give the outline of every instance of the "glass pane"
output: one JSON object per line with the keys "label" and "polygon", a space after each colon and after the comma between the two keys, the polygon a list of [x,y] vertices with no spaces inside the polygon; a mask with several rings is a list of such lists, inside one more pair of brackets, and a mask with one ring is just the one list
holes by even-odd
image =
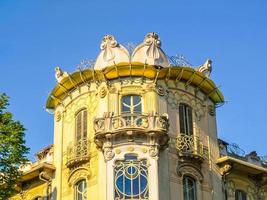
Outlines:
{"label": "glass pane", "polygon": [[184,200],[195,200],[197,199],[196,192],[196,185],[195,180],[189,177],[184,177],[183,182],[184,198]]}
{"label": "glass pane", "polygon": [[79,181],[76,185],[76,200],[86,200],[87,198],[87,184],[85,180],[81,180],[83,181]]}
{"label": "glass pane", "polygon": [[147,179],[148,175],[147,162],[144,160],[137,160],[137,156],[132,154],[129,154],[125,156],[125,160],[123,161],[117,161],[114,168],[115,190],[115,199],[148,199],[149,195],[148,194],[148,184]]}
{"label": "glass pane", "polygon": [[124,96],[122,99],[123,106],[124,105],[130,107],[131,105],[131,96]]}

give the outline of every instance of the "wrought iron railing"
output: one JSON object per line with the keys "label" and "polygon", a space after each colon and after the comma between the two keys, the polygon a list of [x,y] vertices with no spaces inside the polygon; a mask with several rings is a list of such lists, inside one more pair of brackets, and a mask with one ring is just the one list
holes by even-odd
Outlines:
{"label": "wrought iron railing", "polygon": [[90,142],[87,140],[89,139],[82,139],[75,142],[71,143],[70,144],[67,148],[67,161],[66,165],[69,167],[81,162],[85,162],[89,160],[89,156]]}
{"label": "wrought iron railing", "polygon": [[112,133],[123,132],[129,130],[129,131],[150,132],[167,132],[168,126],[168,117],[163,115],[159,115],[154,113],[149,114],[135,113],[124,113],[116,116],[111,113],[105,115],[105,116],[100,118],[96,118],[94,121],[94,127],[96,136],[108,133]]}
{"label": "wrought iron railing", "polygon": [[204,157],[205,155],[205,149],[203,144],[199,138],[198,136],[193,135],[179,134],[176,139],[176,147],[178,151],[178,154],[184,156],[184,155]]}

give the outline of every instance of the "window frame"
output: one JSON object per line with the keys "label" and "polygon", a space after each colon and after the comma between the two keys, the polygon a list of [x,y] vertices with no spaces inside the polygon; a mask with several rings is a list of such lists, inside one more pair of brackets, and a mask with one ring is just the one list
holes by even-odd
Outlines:
{"label": "window frame", "polygon": [[87,190],[88,186],[87,181],[86,179],[79,179],[74,185],[74,198],[75,200],[79,200],[78,191],[79,185],[83,183],[85,184],[85,187],[83,188],[84,190],[82,193],[83,196],[84,192],[86,195],[85,199],[82,197],[83,198],[82,200],[87,200]]}
{"label": "window frame", "polygon": [[[86,108],[82,108],[78,110],[75,114],[75,130],[74,141],[79,141],[85,139],[87,139],[88,135],[88,112]],[[78,138],[78,118],[81,113],[81,123],[80,134],[80,138]]]}
{"label": "window frame", "polygon": [[[124,94],[120,96],[119,113],[122,114],[135,114],[139,113],[137,114],[142,114],[144,109],[144,107],[143,96],[140,94],[130,93],[128,94]],[[135,108],[134,107],[133,105],[130,105],[130,112],[124,112],[123,109],[123,98],[128,97],[128,96],[131,97],[131,104],[133,104],[134,100],[133,99],[134,96],[136,96],[140,97],[141,110],[136,112],[137,111],[135,111],[131,108]]]}
{"label": "window frame", "polygon": [[[235,200],[247,200],[248,199],[248,195],[247,192],[241,189],[236,189],[235,192]],[[241,199],[239,199],[238,195],[237,197],[238,193],[242,194],[241,195]],[[246,196],[243,196],[244,195]]]}
{"label": "window frame", "polygon": [[[189,136],[193,136],[194,134],[194,115],[193,108],[189,105],[185,103],[180,103],[178,108],[179,124],[179,130],[180,134],[184,134]],[[183,109],[182,114],[181,112],[181,106]],[[190,117],[189,114],[189,110],[190,112]],[[183,126],[182,124],[183,121]],[[185,130],[182,130],[183,129]]]}
{"label": "window frame", "polygon": [[[119,159],[115,161],[114,160],[113,171],[114,187],[113,192],[114,198],[132,199],[144,197],[148,197],[150,196],[149,179],[149,172],[148,159],[146,158],[143,159],[139,158],[138,154],[134,153],[125,153],[123,159]],[[135,171],[137,171],[141,173],[134,178],[133,178],[131,174],[127,175],[132,177],[130,178],[126,176],[127,172],[124,173],[124,169],[128,171],[130,167],[132,172],[134,171],[133,166],[137,167],[139,169]],[[121,177],[122,186],[121,185],[123,192],[122,191],[121,192],[119,187],[117,187],[117,182]],[[134,184],[135,184],[138,183],[139,193],[135,194],[134,189]],[[130,181],[131,188],[130,190],[125,189],[127,183],[126,178]],[[139,182],[134,182],[134,181],[137,177],[138,181]],[[142,183],[142,177],[146,179]],[[145,188],[142,187],[142,184],[145,184]],[[126,191],[130,192],[130,194],[125,194],[127,193]],[[129,187],[129,183],[128,181],[128,185]]]}
{"label": "window frame", "polygon": [[[198,192],[197,194],[197,180],[194,178],[190,176],[186,175],[183,178],[182,182],[183,184],[183,199],[186,200],[195,200],[199,199],[197,197]],[[188,182],[187,180],[189,180],[193,182],[193,190],[194,188],[193,193],[194,197],[195,198],[191,199],[188,197],[189,193],[188,195],[188,190],[185,191],[186,187],[188,187]],[[187,194],[187,197],[184,196]],[[186,183],[187,185],[185,185],[185,181]]]}

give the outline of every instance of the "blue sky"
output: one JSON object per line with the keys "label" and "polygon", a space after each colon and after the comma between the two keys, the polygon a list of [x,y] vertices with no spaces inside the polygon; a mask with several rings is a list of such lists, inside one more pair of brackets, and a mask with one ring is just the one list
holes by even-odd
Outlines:
{"label": "blue sky", "polygon": [[125,44],[129,42],[140,43],[147,32],[156,32],[160,35],[165,52],[170,55],[182,54],[194,65],[202,64],[207,58],[213,59],[213,71],[211,77],[217,85],[221,85],[221,90],[224,94],[227,104],[217,109],[218,135],[231,143],[237,143],[247,151],[257,150],[261,155],[267,155],[266,141],[267,107],[266,93],[267,79],[267,11],[267,1],[249,1],[233,0],[217,1],[212,0],[194,1],[190,0],[162,1],[157,0],[135,1],[116,0],[111,1],[59,0],[48,0],[44,1],[28,0],[23,1],[15,0],[0,0],[0,92],[6,92],[11,98],[9,110],[14,113],[14,117],[22,122],[27,129],[26,136],[27,144],[31,149],[30,159],[35,152],[53,142],[53,121],[52,116],[46,112],[44,106],[49,93],[56,84],[54,76],[54,66],[60,66],[68,72],[73,72],[80,61],[84,59],[95,59],[99,51],[99,45],[102,38],[106,33],[113,34],[120,43]]}

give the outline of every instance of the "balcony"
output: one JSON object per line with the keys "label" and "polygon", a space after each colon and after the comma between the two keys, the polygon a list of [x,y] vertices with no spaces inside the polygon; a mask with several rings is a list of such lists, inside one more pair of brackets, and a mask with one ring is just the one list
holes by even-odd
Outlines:
{"label": "balcony", "polygon": [[207,147],[204,146],[202,142],[199,138],[198,136],[182,134],[179,134],[177,138],[176,139],[176,148],[178,152],[179,157],[183,160],[186,159],[196,159],[200,161],[202,161],[205,157],[208,151]]}
{"label": "balcony", "polygon": [[[159,115],[155,113],[146,114],[140,113],[124,113],[119,115],[115,115],[112,113],[107,113],[101,118],[96,118],[94,121],[95,139],[98,141],[107,136],[114,136],[119,134],[122,135],[124,134],[133,136],[137,134],[144,134],[148,133],[148,136],[151,132],[154,135],[167,136],[168,126],[168,117],[165,115]],[[98,146],[101,146],[101,142],[96,142]]]}
{"label": "balcony", "polygon": [[75,142],[71,143],[70,143],[68,147],[67,148],[67,159],[66,166],[70,168],[76,165],[78,165],[86,162],[89,161],[90,155],[89,157],[90,142],[87,140],[89,139],[82,139]]}

